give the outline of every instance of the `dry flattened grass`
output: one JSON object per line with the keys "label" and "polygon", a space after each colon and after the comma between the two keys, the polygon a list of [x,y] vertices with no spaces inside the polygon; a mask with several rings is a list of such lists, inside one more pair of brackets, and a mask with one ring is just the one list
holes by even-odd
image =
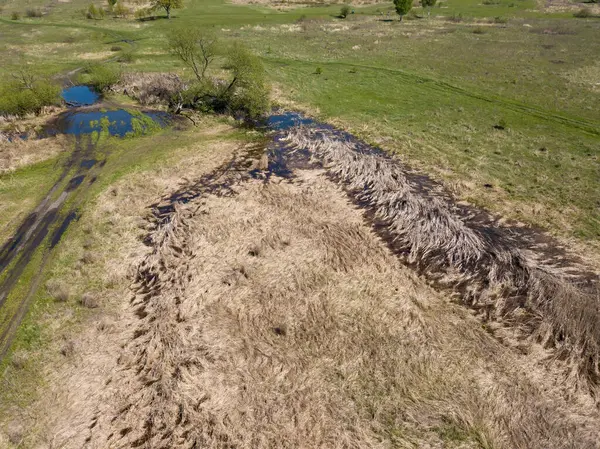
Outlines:
{"label": "dry flattened grass", "polygon": [[578,448],[597,447],[597,411],[587,402],[566,404],[556,388],[522,357],[509,352],[483,331],[476,321],[429,289],[397,260],[363,223],[361,213],[347,203],[342,192],[322,177],[304,171],[297,184],[249,183],[236,186],[237,195],[211,196],[178,207],[171,219],[153,233],[153,252],[139,265],[137,292],[131,304],[131,339],[119,356],[120,368],[110,382],[112,413],[104,412],[90,419],[89,446],[123,448],[234,447],[261,448],[284,447],[432,447],[559,448],[569,439]]}
{"label": "dry flattened grass", "polygon": [[377,220],[383,224],[392,245],[406,260],[434,279],[459,289],[465,302],[476,309],[485,312],[487,318],[505,322],[520,331],[522,338],[529,338],[555,350],[555,357],[560,360],[569,359],[569,377],[572,385],[589,387],[594,391],[600,378],[600,295],[597,286],[587,289],[579,288],[564,271],[530,257],[501,230],[461,217],[456,208],[441,193],[430,190],[407,177],[406,170],[390,158],[375,154],[364,154],[356,144],[330,134],[308,129],[295,129],[287,137],[297,148],[308,149],[313,157],[325,164],[330,175],[342,182],[360,203],[371,210]]}
{"label": "dry flattened grass", "polygon": [[6,139],[0,139],[0,174],[9,173],[27,165],[37,163],[54,157],[69,147],[65,136],[49,138],[39,140],[35,139],[22,140],[17,138],[12,143]]}
{"label": "dry flattened grass", "polygon": [[[20,423],[26,440],[21,447],[70,447],[80,449],[84,447],[90,421],[98,411],[111,406],[109,399],[112,386],[106,384],[115,369],[118,353],[130,334],[122,321],[134,269],[149,250],[142,240],[146,233],[148,206],[162,196],[175,190],[186,179],[205,172],[210,172],[228,160],[241,143],[233,140],[223,140],[234,128],[207,117],[197,127],[187,131],[196,137],[194,141],[172,149],[167,163],[152,170],[139,171],[126,175],[89,204],[79,221],[83,233],[81,237],[84,248],[74,242],[58,247],[60,259],[79,261],[84,253],[93,249],[94,256],[89,264],[76,263],[52,273],[51,288],[61,284],[69,287],[71,299],[60,314],[47,316],[48,342],[41,350],[27,355],[39,365],[43,365],[43,387],[39,391],[39,398],[31,406],[23,407],[23,401],[16,403],[0,403],[0,448],[9,447],[6,434],[14,423]],[[73,323],[80,314],[70,306],[78,302],[86,290],[95,292],[102,307],[87,311],[85,321],[74,330]],[[70,357],[62,356],[63,349],[69,355],[69,348],[60,335],[67,331],[67,338],[75,342],[76,351]],[[8,383],[5,371],[0,389]]]}
{"label": "dry flattened grass", "polygon": [[171,98],[176,94],[181,92],[185,87],[185,83],[180,79],[178,75],[171,73],[144,73],[136,72],[134,73],[127,73],[123,74],[119,83],[115,88],[115,90],[129,96],[144,105],[152,105],[168,103]]}

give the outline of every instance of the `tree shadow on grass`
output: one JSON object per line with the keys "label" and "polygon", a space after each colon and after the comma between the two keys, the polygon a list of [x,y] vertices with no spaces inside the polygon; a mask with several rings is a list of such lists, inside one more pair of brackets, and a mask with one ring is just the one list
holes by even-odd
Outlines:
{"label": "tree shadow on grass", "polygon": [[171,18],[170,19],[166,16],[160,15],[156,15],[154,16],[150,16],[136,19],[140,22],[143,22],[159,20],[163,20],[163,19],[167,20],[172,20],[178,18],[175,16],[171,16]]}

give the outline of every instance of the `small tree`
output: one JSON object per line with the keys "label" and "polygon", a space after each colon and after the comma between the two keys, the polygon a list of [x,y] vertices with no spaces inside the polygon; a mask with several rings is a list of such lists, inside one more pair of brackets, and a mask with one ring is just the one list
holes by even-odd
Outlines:
{"label": "small tree", "polygon": [[413,0],[394,0],[394,3],[397,14],[400,16],[400,21],[402,21],[404,15],[406,15],[412,8],[412,6]]}
{"label": "small tree", "polygon": [[169,46],[172,52],[176,55],[187,65],[192,69],[197,79],[201,82],[205,77],[206,71],[216,54],[216,39],[211,35],[197,28],[185,28],[174,30],[168,37]]}
{"label": "small tree", "polygon": [[117,2],[117,0],[107,0],[107,1],[109,7],[109,11],[112,11]]}
{"label": "small tree", "polygon": [[246,116],[252,119],[258,118],[269,110],[269,89],[266,80],[266,72],[261,60],[244,46],[240,44],[236,43],[230,50],[228,54],[228,65],[232,74],[232,80],[225,89],[223,89],[220,95],[221,99],[227,102],[229,109],[233,111],[243,112]]}
{"label": "small tree", "polygon": [[347,5],[343,5],[340,11],[340,15],[339,17],[343,19],[347,18],[347,17],[350,13],[350,7]]}
{"label": "small tree", "polygon": [[153,0],[152,5],[153,9],[164,9],[167,14],[167,18],[170,19],[171,17],[171,9],[179,9],[183,7],[183,0]]}
{"label": "small tree", "polygon": [[426,8],[427,10],[428,17],[429,17],[431,12],[431,8],[436,5],[437,0],[421,0],[421,4],[424,9]]}

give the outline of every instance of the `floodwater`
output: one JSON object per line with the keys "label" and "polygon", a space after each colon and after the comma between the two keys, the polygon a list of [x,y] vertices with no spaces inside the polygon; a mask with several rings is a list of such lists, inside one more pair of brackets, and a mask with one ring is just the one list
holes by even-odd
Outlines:
{"label": "floodwater", "polygon": [[88,86],[85,86],[74,86],[64,89],[61,94],[62,97],[67,104],[68,105],[73,107],[82,106],[87,106],[95,104],[100,98],[100,94],[95,91]]}
{"label": "floodwater", "polygon": [[137,120],[142,130],[148,126],[144,124],[143,116],[151,119],[162,127],[167,124],[169,115],[163,112],[155,111],[133,113],[124,109],[114,109],[110,110],[82,108],[86,106],[91,106],[99,102],[101,95],[88,86],[79,85],[63,89],[61,96],[71,109],[63,114],[55,121],[47,125],[43,137],[65,134],[78,136],[101,131],[106,128],[111,136],[123,137],[130,133],[134,132],[134,124]]}
{"label": "floodwater", "polygon": [[[49,125],[46,129],[46,135],[53,135],[64,134],[77,136],[99,132],[106,128],[111,136],[124,137],[133,132],[136,120],[143,130],[147,129],[147,125],[138,114],[132,113],[123,109],[116,110],[78,110],[68,111],[61,116],[57,121]],[[152,119],[152,121],[162,127],[167,124],[169,115],[166,113],[158,111],[140,113],[145,117]]]}
{"label": "floodwater", "polygon": [[266,128],[276,131],[284,131],[297,126],[313,126],[318,125],[316,121],[297,112],[289,111],[282,112],[277,112],[269,116],[266,120]]}

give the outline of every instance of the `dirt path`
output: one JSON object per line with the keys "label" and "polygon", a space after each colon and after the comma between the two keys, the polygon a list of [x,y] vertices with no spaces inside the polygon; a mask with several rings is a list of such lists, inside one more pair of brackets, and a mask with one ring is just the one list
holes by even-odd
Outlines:
{"label": "dirt path", "polygon": [[[0,307],[3,313],[0,323],[0,358],[4,355],[10,346],[13,337],[28,308],[31,297],[35,290],[50,252],[58,242],[70,223],[77,218],[78,198],[82,196],[89,185],[93,183],[103,164],[95,159],[95,146],[88,136],[76,138],[74,150],[64,165],[58,180],[37,207],[24,220],[10,240],[6,242],[0,250]],[[8,304],[11,293],[26,269],[35,270],[29,279],[30,287],[18,298],[12,298]],[[32,259],[42,251],[41,262],[31,266]]]}

